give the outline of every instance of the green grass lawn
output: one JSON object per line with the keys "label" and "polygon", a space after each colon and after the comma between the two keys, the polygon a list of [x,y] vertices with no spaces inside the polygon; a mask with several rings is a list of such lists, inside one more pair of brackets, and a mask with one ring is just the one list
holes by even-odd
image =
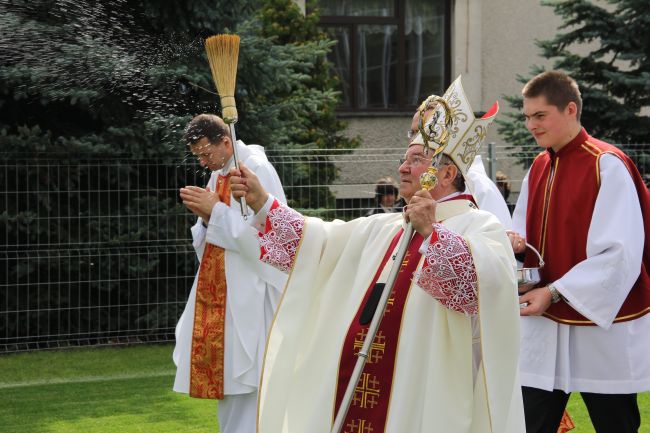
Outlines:
{"label": "green grass lawn", "polygon": [[[218,433],[215,401],[188,398],[171,390],[175,371],[171,358],[173,347],[169,345],[138,345],[130,347],[79,349],[60,351],[48,351],[0,356],[0,433],[11,433]],[[577,427],[571,433],[594,433],[589,418],[579,394],[573,394],[567,407]],[[638,396],[643,419],[640,433],[650,433],[650,392]]]}
{"label": "green grass lawn", "polygon": [[0,433],[125,433],[218,432],[215,400],[192,399],[172,391],[175,368],[171,359],[172,345],[143,345],[129,347],[50,351],[0,356],[0,391],[2,395],[0,407]]}

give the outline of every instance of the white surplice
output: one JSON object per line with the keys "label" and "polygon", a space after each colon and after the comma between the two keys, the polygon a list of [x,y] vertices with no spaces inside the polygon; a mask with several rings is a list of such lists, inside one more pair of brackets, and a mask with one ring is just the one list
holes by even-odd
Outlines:
{"label": "white surplice", "polygon": [[480,210],[488,211],[497,217],[506,230],[512,229],[512,219],[506,201],[496,185],[488,176],[484,166],[480,155],[477,155],[469,168],[466,177],[465,175],[467,189],[466,193],[472,194]]}
{"label": "white surplice", "polygon": [[[558,323],[544,317],[522,317],[522,334],[520,365],[522,385],[547,390],[558,389],[567,392],[575,391],[608,394],[636,393],[650,390],[650,314],[628,322],[612,323],[640,272],[645,236],[642,216],[635,185],[623,162],[612,154],[604,154],[600,160],[600,173],[601,183],[588,233],[585,260],[577,264],[561,278],[553,283],[574,309],[599,326],[575,326]],[[526,213],[528,197],[528,177],[526,175],[513,217],[513,229],[520,234],[526,234]]]}
{"label": "white surplice", "polygon": [[[255,392],[258,388],[267,333],[276,307],[286,280],[286,275],[270,266],[260,262],[257,232],[242,218],[240,204],[232,196],[230,206],[220,202],[215,205],[206,229],[200,217],[192,229],[193,245],[200,261],[206,242],[225,248],[225,266],[227,286],[224,363],[224,392],[225,396]],[[189,393],[191,344],[194,319],[197,273],[184,311],[176,327],[176,344],[173,355],[177,370],[173,391]],[[278,175],[268,160],[261,146],[244,144],[237,140],[238,157],[249,169],[256,173],[262,185],[282,201],[286,200]],[[235,162],[233,157],[223,170],[213,173],[207,185],[215,192],[217,175],[226,175]]]}
{"label": "white surplice", "polygon": [[[478,318],[448,309],[415,284],[407,298],[401,325],[385,433],[521,433],[524,429],[520,385],[517,377],[518,333],[519,324],[514,265],[511,247],[502,227],[491,213],[469,209],[468,201],[457,200],[437,204],[436,216],[448,230],[461,235],[470,247],[478,280]],[[269,337],[260,392],[258,433],[326,433],[331,429],[341,348],[350,323],[356,312],[390,242],[402,225],[401,214],[380,214],[345,223],[338,221],[327,223],[313,217],[306,220],[293,268]],[[477,342],[472,332],[472,321],[480,322],[480,337]],[[473,349],[479,347],[479,365],[472,364]],[[292,231],[290,220],[284,233]],[[420,251],[427,248],[426,240]]]}

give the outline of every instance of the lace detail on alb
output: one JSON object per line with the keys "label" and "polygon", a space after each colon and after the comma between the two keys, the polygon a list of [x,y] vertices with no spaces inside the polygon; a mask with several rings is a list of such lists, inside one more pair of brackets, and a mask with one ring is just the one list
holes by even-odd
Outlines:
{"label": "lace detail on alb", "polygon": [[295,260],[297,249],[301,239],[305,222],[303,216],[294,210],[282,204],[276,200],[267,215],[267,232],[263,234],[259,234],[259,239],[261,250],[260,260],[284,272],[288,273],[292,267]]}
{"label": "lace detail on alb", "polygon": [[472,255],[466,241],[459,235],[449,230],[439,223],[433,225],[434,231],[432,235],[431,242],[427,249],[424,264],[421,270],[415,273],[415,283],[432,296],[447,308],[468,315],[475,315],[478,311],[478,298],[477,294],[478,282]]}

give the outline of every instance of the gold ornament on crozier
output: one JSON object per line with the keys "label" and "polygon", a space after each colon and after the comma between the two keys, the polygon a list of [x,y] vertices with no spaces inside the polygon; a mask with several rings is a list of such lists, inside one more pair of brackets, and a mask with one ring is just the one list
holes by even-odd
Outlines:
{"label": "gold ornament on crozier", "polygon": [[[433,149],[432,164],[425,172],[420,175],[420,184],[424,190],[431,191],[437,184],[438,180],[436,175],[438,171],[435,162],[437,157],[445,148],[449,140],[449,130],[453,123],[452,109],[449,104],[448,101],[438,96],[432,95],[420,106],[420,116],[418,128],[424,142],[424,149],[425,155]],[[440,124],[440,117],[444,112],[444,124]],[[430,142],[432,142],[438,145],[434,150]],[[427,111],[431,114],[425,118]],[[438,110],[438,106],[442,108],[442,112]]]}

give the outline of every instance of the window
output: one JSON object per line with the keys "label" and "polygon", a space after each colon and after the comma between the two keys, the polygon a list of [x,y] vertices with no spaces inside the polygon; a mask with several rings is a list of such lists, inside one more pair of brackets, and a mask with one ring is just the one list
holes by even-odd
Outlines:
{"label": "window", "polygon": [[340,79],[343,96],[340,111],[406,111],[410,112],[429,94],[441,94],[450,80],[450,0],[318,0],[316,4],[321,13],[320,24],[337,43],[332,48],[330,59],[334,66],[333,71]]}

